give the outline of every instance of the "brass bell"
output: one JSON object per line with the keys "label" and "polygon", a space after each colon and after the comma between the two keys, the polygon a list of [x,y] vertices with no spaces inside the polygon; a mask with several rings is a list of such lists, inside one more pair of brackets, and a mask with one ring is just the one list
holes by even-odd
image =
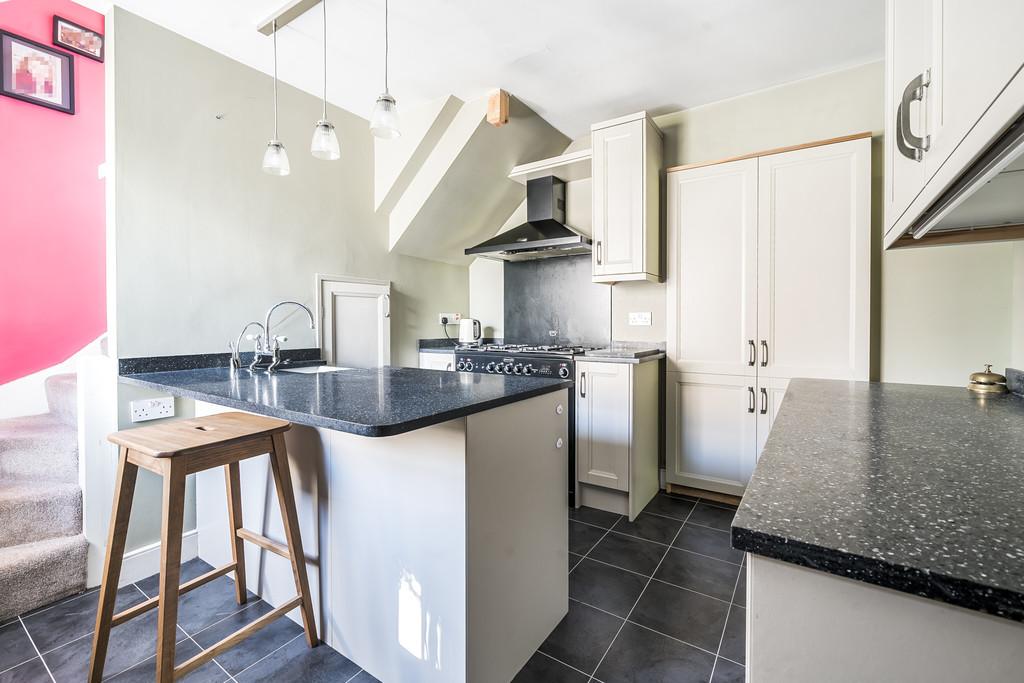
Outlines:
{"label": "brass bell", "polygon": [[994,395],[1007,393],[1006,379],[1003,375],[991,372],[991,364],[986,364],[984,372],[976,372],[971,374],[968,389],[973,392],[986,395]]}

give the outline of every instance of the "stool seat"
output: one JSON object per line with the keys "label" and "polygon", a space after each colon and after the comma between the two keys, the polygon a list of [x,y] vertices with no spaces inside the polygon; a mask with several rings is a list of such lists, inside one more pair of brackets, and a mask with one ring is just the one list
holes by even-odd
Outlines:
{"label": "stool seat", "polygon": [[239,412],[230,412],[195,418],[184,419],[124,430],[109,435],[109,440],[117,445],[157,458],[186,455],[215,446],[220,446],[255,437],[268,436],[286,431],[291,427],[289,422],[275,418]]}
{"label": "stool seat", "polygon": [[[111,629],[150,610],[158,608],[156,662],[156,682],[169,683],[184,676],[298,607],[309,647],[319,644],[294,498],[284,434],[291,426],[288,421],[246,413],[228,412],[202,417],[163,422],[110,434],[108,440],[119,446],[118,471],[99,598],[88,681],[98,683],[102,680]],[[297,595],[180,664],[176,664],[177,614],[179,596],[230,572],[235,576],[236,601],[240,604],[247,602],[244,542],[249,542],[290,561]],[[232,561],[179,585],[186,482],[187,475],[217,467],[224,467]],[[114,611],[137,475],[140,466],[162,477],[163,481],[159,595],[118,612]],[[268,454],[281,513],[286,545],[243,527],[239,461]]]}

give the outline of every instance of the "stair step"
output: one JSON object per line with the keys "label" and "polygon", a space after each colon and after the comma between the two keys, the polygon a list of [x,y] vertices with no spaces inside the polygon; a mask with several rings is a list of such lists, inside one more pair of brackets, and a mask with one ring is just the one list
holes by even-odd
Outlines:
{"label": "stair step", "polygon": [[82,532],[82,492],[79,485],[65,482],[5,480],[0,482],[0,532],[0,548],[39,541],[61,536],[72,536]]}
{"label": "stair step", "polygon": [[0,480],[16,479],[61,481],[71,483],[78,483],[78,439],[76,427],[51,414],[44,414],[0,420]]}
{"label": "stair step", "polygon": [[64,373],[47,377],[44,384],[49,411],[53,415],[69,425],[77,425],[77,376],[73,373]]}
{"label": "stair step", "polygon": [[85,590],[86,584],[87,542],[84,535],[61,537],[0,549],[0,584],[3,588],[0,598],[0,622],[62,598]]}

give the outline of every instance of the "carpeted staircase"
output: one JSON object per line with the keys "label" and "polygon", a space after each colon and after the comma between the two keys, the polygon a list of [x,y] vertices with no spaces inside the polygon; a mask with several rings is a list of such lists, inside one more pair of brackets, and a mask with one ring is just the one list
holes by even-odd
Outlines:
{"label": "carpeted staircase", "polygon": [[87,544],[82,531],[82,492],[79,486],[76,411],[76,377],[71,373],[46,378],[46,393],[49,411],[45,414],[0,420],[0,623],[14,616],[85,589]]}

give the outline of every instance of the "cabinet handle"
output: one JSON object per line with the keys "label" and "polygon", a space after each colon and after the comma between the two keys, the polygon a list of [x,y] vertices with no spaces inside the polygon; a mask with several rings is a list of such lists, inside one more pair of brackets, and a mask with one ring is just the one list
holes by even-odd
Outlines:
{"label": "cabinet handle", "polygon": [[913,133],[910,118],[910,106],[913,101],[923,102],[925,91],[930,85],[930,69],[927,69],[910,81],[904,90],[899,108],[900,123],[899,130],[907,144],[914,150],[912,158],[916,161],[922,161],[923,153],[930,149],[930,135],[918,136]]}
{"label": "cabinet handle", "polygon": [[756,347],[755,342],[752,338],[748,340],[749,351],[748,366],[755,366],[756,362]]}
{"label": "cabinet handle", "polygon": [[919,150],[911,147],[906,143],[903,131],[902,116],[903,107],[901,103],[897,108],[895,126],[895,139],[897,148],[901,155],[913,161],[921,161],[923,158],[923,153]]}
{"label": "cabinet handle", "polygon": [[761,367],[767,367],[768,363],[768,345],[766,340],[762,340],[760,341],[762,352]]}
{"label": "cabinet handle", "polygon": [[452,369],[452,363],[450,362],[446,364],[446,366],[445,370],[447,371],[451,371]]}
{"label": "cabinet handle", "polygon": [[580,395],[582,398],[586,398],[586,372],[582,372],[580,378]]}
{"label": "cabinet handle", "polygon": [[385,307],[384,318],[390,318],[391,312],[390,295],[385,293],[384,298]]}
{"label": "cabinet handle", "polygon": [[755,413],[755,392],[753,386],[748,386],[748,395],[749,399],[748,406],[748,413]]}
{"label": "cabinet handle", "polygon": [[766,388],[762,387],[760,389],[761,401],[761,405],[760,414],[766,415],[768,410],[768,396]]}
{"label": "cabinet handle", "polygon": [[599,239],[596,243],[595,251],[596,249],[596,260],[598,265],[602,265],[602,243]]}

